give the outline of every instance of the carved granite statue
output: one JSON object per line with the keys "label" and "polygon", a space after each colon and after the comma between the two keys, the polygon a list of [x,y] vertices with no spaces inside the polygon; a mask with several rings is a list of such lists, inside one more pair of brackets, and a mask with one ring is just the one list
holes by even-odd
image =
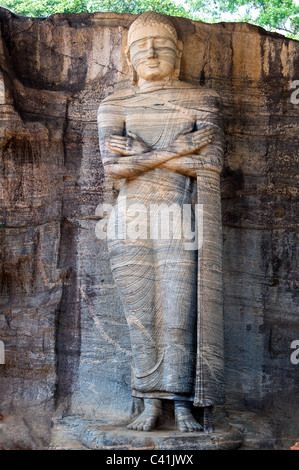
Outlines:
{"label": "carved granite statue", "polygon": [[[118,237],[109,237],[108,242],[112,272],[121,298],[129,329],[133,355],[132,374],[132,396],[144,400],[144,411],[127,426],[132,430],[147,431],[154,429],[162,412],[162,400],[173,400],[177,427],[185,433],[203,429],[191,413],[191,404],[205,408],[205,431],[213,431],[213,426],[210,411],[214,404],[223,403],[223,367],[221,279],[221,228],[219,224],[220,195],[218,182],[222,166],[223,150],[223,139],[220,110],[221,102],[217,92],[178,80],[183,46],[171,21],[167,17],[149,11],[139,16],[131,25],[128,35],[128,46],[125,52],[132,75],[132,85],[109,96],[101,103],[98,115],[100,149],[105,171],[111,178],[124,179],[118,198],[117,210],[113,223],[118,222]],[[197,194],[205,194],[197,202],[203,204],[203,218],[210,218],[208,234],[204,229],[203,238],[208,240],[200,269],[200,250],[186,248],[182,237],[154,238],[150,236],[146,213],[139,225],[139,237],[128,237],[124,230],[131,217],[125,214],[125,223],[120,223],[129,200],[149,211],[152,205],[175,204],[181,207],[194,206],[197,185]],[[194,223],[194,211],[192,209],[190,222]]]}

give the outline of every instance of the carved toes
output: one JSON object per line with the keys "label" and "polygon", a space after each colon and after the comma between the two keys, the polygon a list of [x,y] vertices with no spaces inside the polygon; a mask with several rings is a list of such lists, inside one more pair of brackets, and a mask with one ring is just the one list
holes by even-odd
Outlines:
{"label": "carved toes", "polygon": [[140,431],[152,431],[155,427],[157,419],[151,418],[147,418],[149,419],[138,419],[131,423],[127,426],[127,429],[131,430]]}
{"label": "carved toes", "polygon": [[179,429],[182,432],[197,432],[202,430],[202,428],[200,424],[192,420],[183,420],[178,423]]}

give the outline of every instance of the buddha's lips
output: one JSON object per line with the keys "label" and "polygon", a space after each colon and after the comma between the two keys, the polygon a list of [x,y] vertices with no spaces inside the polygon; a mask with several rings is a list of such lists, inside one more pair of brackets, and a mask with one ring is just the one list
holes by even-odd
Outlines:
{"label": "buddha's lips", "polygon": [[146,66],[154,68],[159,66],[160,65],[160,61],[156,60],[151,60],[146,62]]}

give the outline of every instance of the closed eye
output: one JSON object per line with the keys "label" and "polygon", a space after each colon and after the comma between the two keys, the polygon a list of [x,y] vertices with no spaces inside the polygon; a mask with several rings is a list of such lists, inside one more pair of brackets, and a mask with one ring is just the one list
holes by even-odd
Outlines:
{"label": "closed eye", "polygon": [[167,43],[167,40],[161,38],[157,38],[155,42],[160,45],[163,45]]}

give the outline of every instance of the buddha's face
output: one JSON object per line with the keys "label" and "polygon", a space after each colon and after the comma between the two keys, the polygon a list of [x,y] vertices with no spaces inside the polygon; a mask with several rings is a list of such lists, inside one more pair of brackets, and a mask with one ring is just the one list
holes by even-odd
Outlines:
{"label": "buddha's face", "polygon": [[131,37],[129,49],[131,61],[134,68],[139,78],[148,81],[153,81],[162,80],[171,75],[175,67],[177,61],[178,53],[177,45],[165,27],[158,25],[154,25],[150,26],[146,26],[135,31]]}

